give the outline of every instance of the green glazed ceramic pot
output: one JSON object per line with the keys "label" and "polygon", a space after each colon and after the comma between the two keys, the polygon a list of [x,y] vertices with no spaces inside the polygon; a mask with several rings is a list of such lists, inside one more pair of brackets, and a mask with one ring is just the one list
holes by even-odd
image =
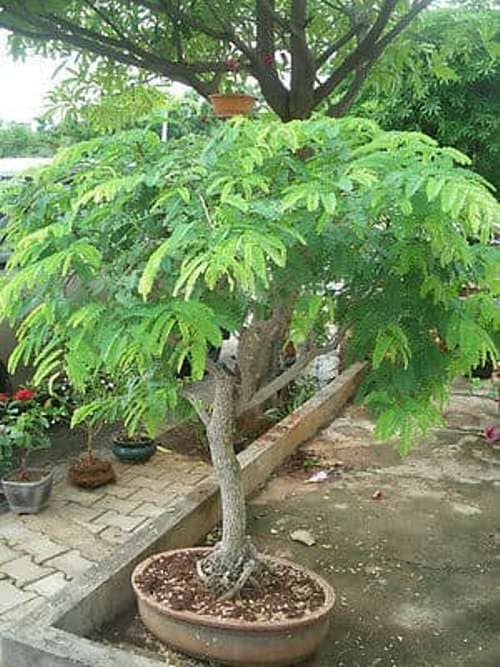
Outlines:
{"label": "green glazed ceramic pot", "polygon": [[120,460],[127,462],[144,462],[150,459],[156,450],[156,445],[152,439],[146,437],[142,437],[136,441],[126,439],[116,438],[113,439],[112,448],[113,454]]}

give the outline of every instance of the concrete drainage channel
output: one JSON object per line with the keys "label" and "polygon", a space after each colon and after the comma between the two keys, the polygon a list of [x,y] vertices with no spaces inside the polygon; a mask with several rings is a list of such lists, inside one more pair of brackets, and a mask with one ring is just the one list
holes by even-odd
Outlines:
{"label": "concrete drainage channel", "polygon": [[[112,557],[92,567],[82,576],[20,622],[2,633],[0,648],[0,666],[5,667],[111,667],[165,667],[165,660],[155,660],[130,654],[117,648],[105,646],[85,638],[131,608],[135,603],[130,577],[135,565],[154,552],[196,545],[220,519],[220,506],[218,489],[214,478],[199,484],[192,492],[178,500],[174,508],[158,517],[151,526],[138,533],[135,540],[117,548]],[[292,454],[298,445],[308,439],[336,416],[355,391],[364,373],[365,365],[360,363],[353,365],[306,403],[254,442],[239,455],[247,495],[252,494],[282,461]]]}

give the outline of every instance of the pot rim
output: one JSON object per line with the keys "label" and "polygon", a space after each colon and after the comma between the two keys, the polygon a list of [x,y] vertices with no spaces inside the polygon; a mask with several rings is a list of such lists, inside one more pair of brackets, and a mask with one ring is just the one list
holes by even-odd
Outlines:
{"label": "pot rim", "polygon": [[149,557],[137,565],[132,573],[131,582],[135,593],[139,600],[153,608],[159,613],[187,623],[220,629],[235,629],[247,632],[266,632],[270,633],[288,631],[314,623],[328,614],[332,609],[335,603],[335,593],[332,587],[318,574],[287,559],[264,555],[258,556],[263,560],[282,564],[303,571],[321,587],[325,596],[325,603],[318,609],[309,613],[304,617],[284,620],[251,622],[239,619],[223,619],[205,614],[200,614],[190,611],[180,611],[171,609],[165,605],[154,600],[140,589],[135,580],[152,562],[163,556],[184,552],[194,553],[212,551],[204,547],[190,547],[192,548],[177,549],[161,552]]}
{"label": "pot rim", "polygon": [[113,444],[125,447],[138,447],[149,446],[155,443],[154,439],[145,436],[141,439],[135,440],[125,440],[119,437],[113,437]]}
{"label": "pot rim", "polygon": [[[12,484],[26,486],[34,486],[39,485],[46,481],[53,476],[55,470],[51,469],[49,472],[42,476],[41,480],[34,481],[30,481],[10,480],[4,477],[1,480],[2,484]],[[39,472],[43,474],[43,469],[39,468],[26,468],[27,472]],[[8,474],[14,474],[18,470],[13,470]]]}
{"label": "pot rim", "polygon": [[209,95],[209,99],[220,100],[218,99],[231,98],[250,99],[258,101],[258,98],[252,95],[244,93],[215,93]]}

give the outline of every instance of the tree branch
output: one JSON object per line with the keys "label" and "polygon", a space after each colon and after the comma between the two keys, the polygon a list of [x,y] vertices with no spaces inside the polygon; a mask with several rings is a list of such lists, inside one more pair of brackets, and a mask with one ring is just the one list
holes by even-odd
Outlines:
{"label": "tree branch", "polygon": [[290,40],[291,59],[292,65],[290,95],[290,113],[292,118],[307,118],[312,111],[314,98],[315,64],[307,42],[306,28],[308,23],[307,8],[307,0],[292,0],[291,15],[291,24],[292,32]]}
{"label": "tree branch", "polygon": [[416,16],[431,4],[435,0],[422,0],[418,1],[415,1],[409,11],[386,35],[381,38],[377,44],[377,55],[379,55],[385,47],[397,37],[411,22]]}
{"label": "tree branch", "polygon": [[[260,0],[261,7],[265,12],[275,23],[281,27],[283,31],[288,32],[292,29],[287,19],[277,12],[275,6],[275,0]],[[257,17],[258,19],[258,12]]]}
{"label": "tree branch", "polygon": [[338,332],[332,341],[328,345],[321,347],[313,347],[307,351],[289,368],[257,391],[251,399],[238,405],[237,412],[238,417],[258,407],[295,379],[317,356],[333,351],[337,348],[340,341],[344,333],[344,330]]}
{"label": "tree branch", "polygon": [[346,93],[344,95],[337,103],[330,105],[327,111],[328,115],[332,117],[341,117],[347,112],[355,100],[360,91],[363,84],[371,67],[374,63],[372,61],[355,72],[354,78]]}
{"label": "tree branch", "polygon": [[326,81],[315,90],[315,106],[331,93],[334,89],[350,72],[361,70],[366,63],[373,63],[380,55],[386,46],[398,36],[402,31],[420,12],[431,4],[435,0],[414,0],[410,9],[385,36],[381,36],[394,11],[398,0],[384,0],[375,23],[360,42],[357,47],[329,77]]}
{"label": "tree branch", "polygon": [[84,3],[94,11],[115,33],[119,37],[124,41],[128,41],[128,38],[126,36],[106,14],[90,0],[84,0]]}
{"label": "tree branch", "polygon": [[[104,34],[95,32],[80,26],[57,15],[32,14],[28,18],[34,32],[25,30],[26,36],[43,39],[53,39],[72,46],[77,49],[82,49],[113,60],[157,73],[170,79],[190,86],[206,98],[213,91],[211,83],[206,83],[199,79],[196,74],[218,71],[227,69],[227,65],[223,63],[199,63],[187,64],[173,62],[159,57],[126,38],[120,40]],[[20,32],[17,28],[2,20],[0,14],[0,25],[13,30]],[[27,20],[19,12],[9,9],[11,16]]]}
{"label": "tree branch", "polygon": [[209,412],[205,407],[202,400],[193,392],[194,385],[192,385],[190,389],[184,389],[181,393],[182,395],[192,406],[199,418],[201,420],[205,427],[208,427],[211,418]]}
{"label": "tree branch", "polygon": [[275,0],[256,0],[256,60],[251,56],[251,71],[259,82],[262,93],[272,108],[283,118],[288,113],[288,93],[282,84],[277,72],[274,59],[276,50],[275,37]]}
{"label": "tree branch", "polygon": [[383,31],[391,16],[397,4],[398,0],[384,0],[376,20],[372,27],[358,45],[356,49],[350,53],[339,67],[329,76],[327,80],[316,89],[315,94],[315,104],[317,104],[330,94],[339,83],[352,71],[359,68],[364,62],[375,45],[376,41]]}
{"label": "tree branch", "polygon": [[359,28],[359,24],[357,24],[350,29],[350,30],[337,40],[332,43],[328,48],[326,48],[322,54],[320,54],[316,60],[315,65],[316,69],[320,68],[323,65],[327,62],[329,58],[341,48],[349,42],[356,34]]}

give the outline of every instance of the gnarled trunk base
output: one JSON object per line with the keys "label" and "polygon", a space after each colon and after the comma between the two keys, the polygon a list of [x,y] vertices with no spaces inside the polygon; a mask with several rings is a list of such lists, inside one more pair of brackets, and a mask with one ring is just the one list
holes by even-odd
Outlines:
{"label": "gnarled trunk base", "polygon": [[235,597],[249,580],[259,571],[260,565],[257,552],[251,541],[247,539],[245,544],[240,546],[237,550],[225,548],[222,542],[218,544],[210,554],[210,555],[197,562],[197,572],[199,577],[218,599],[225,600]]}

